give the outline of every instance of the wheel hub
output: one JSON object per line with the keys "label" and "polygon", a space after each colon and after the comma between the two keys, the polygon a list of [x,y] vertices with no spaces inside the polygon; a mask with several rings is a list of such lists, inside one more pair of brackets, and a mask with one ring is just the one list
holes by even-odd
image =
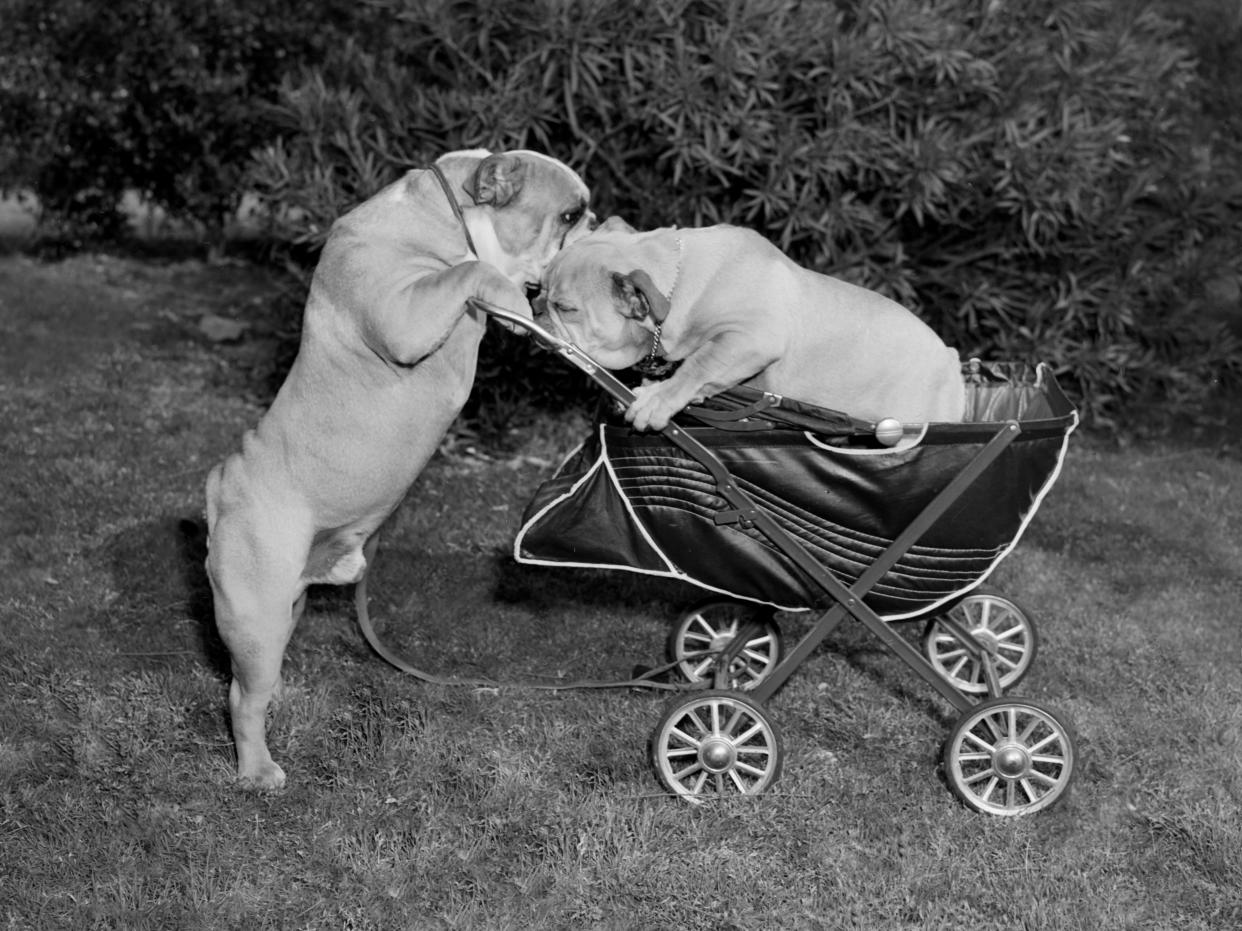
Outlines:
{"label": "wheel hub", "polygon": [[703,742],[699,751],[699,760],[703,768],[714,774],[726,772],[732,767],[736,760],[736,753],[732,743],[727,739],[720,737],[711,737]]}
{"label": "wheel hub", "polygon": [[981,627],[971,631],[971,636],[988,654],[993,656],[997,655],[999,649],[1000,641],[999,637],[990,629],[986,627]]}
{"label": "wheel hub", "polygon": [[1030,756],[1025,748],[1017,745],[1006,745],[998,748],[994,753],[992,763],[993,767],[1000,776],[1007,779],[1016,779],[1028,774],[1030,766]]}

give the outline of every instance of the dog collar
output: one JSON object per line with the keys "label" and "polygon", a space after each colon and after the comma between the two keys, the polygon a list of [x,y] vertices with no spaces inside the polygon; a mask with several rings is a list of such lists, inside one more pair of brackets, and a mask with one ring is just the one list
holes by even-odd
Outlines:
{"label": "dog collar", "polygon": [[654,324],[651,347],[647,357],[634,366],[646,378],[659,379],[663,378],[673,371],[680,363],[671,361],[660,355],[660,345],[662,330],[662,325],[657,320]]}
{"label": "dog collar", "polygon": [[675,239],[677,250],[677,258],[673,281],[667,294],[663,296],[665,303],[664,314],[653,314],[654,331],[650,359],[654,360],[658,354],[662,331],[662,325],[671,309],[672,302],[680,277],[684,255],[684,248],[682,238],[678,235]]}
{"label": "dog collar", "polygon": [[430,169],[438,181],[448,201],[454,215],[462,227],[468,249],[477,257],[478,251],[474,245],[461,208],[445,175],[438,165],[433,164]]}
{"label": "dog collar", "polygon": [[[650,378],[662,378],[677,367],[678,363],[669,361],[661,356],[662,325],[664,320],[653,315],[652,320],[654,326],[650,350],[646,358],[635,366],[643,375]],[[684,253],[683,241],[679,236],[675,239],[677,247],[677,259],[673,282],[665,299],[670,309],[674,293],[679,282]]]}

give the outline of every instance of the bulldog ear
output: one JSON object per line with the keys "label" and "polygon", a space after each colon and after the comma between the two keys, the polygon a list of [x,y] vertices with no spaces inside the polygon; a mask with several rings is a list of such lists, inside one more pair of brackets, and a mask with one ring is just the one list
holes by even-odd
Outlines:
{"label": "bulldog ear", "polygon": [[486,205],[501,208],[510,203],[520,192],[524,183],[525,165],[518,156],[502,153],[489,156],[480,163],[473,176],[465,186],[476,205]]}
{"label": "bulldog ear", "polygon": [[631,319],[641,320],[649,315],[650,310],[633,280],[628,276],[614,272],[611,275],[613,286],[614,294],[622,304],[624,316]]}
{"label": "bulldog ear", "polygon": [[600,232],[612,232],[635,233],[638,231],[619,216],[611,216],[598,226],[595,231]]}
{"label": "bulldog ear", "polygon": [[657,289],[649,275],[640,268],[626,275],[612,273],[614,291],[626,309],[623,315],[631,319],[640,320],[652,317],[656,323],[661,324],[666,318],[671,305],[669,299]]}

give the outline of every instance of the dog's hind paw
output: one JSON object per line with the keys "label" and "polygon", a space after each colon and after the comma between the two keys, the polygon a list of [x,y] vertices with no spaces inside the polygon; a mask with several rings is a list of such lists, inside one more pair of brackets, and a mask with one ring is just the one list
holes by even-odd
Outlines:
{"label": "dog's hind paw", "polygon": [[241,786],[246,789],[265,791],[277,790],[283,788],[286,782],[286,776],[282,768],[275,763],[270,761],[265,764],[244,770],[238,769],[238,781]]}

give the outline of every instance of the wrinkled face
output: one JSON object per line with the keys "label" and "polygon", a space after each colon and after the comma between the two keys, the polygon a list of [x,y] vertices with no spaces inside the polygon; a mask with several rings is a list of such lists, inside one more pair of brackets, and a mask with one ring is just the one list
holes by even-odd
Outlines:
{"label": "wrinkled face", "polygon": [[508,260],[503,270],[510,279],[531,285],[537,285],[553,257],[561,249],[587,235],[595,225],[595,218],[589,207],[589,190],[580,177],[561,162],[536,152],[520,150],[505,155],[514,155],[522,161],[521,183],[512,198],[494,210],[493,223],[498,243]]}
{"label": "wrinkled face", "polygon": [[634,266],[626,257],[634,237],[630,234],[598,230],[561,251],[549,265],[543,277],[543,295],[536,310],[547,315],[540,321],[562,337],[574,343],[606,369],[623,369],[644,359],[651,350],[652,333],[636,320],[633,290],[626,287],[624,277]]}

